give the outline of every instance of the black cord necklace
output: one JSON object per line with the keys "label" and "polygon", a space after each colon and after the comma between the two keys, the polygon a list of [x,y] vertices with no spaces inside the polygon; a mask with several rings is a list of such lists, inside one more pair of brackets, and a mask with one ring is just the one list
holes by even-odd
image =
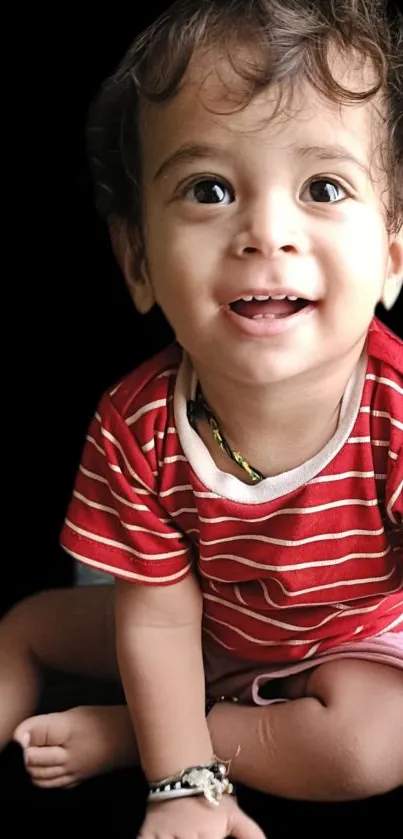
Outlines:
{"label": "black cord necklace", "polygon": [[226,453],[228,457],[247,473],[255,484],[265,479],[265,476],[258,470],[250,465],[240,452],[233,450],[225,438],[220,429],[217,421],[204,397],[198,382],[196,389],[195,398],[187,402],[187,415],[190,425],[197,431],[197,420],[205,417],[209,423],[215,441],[222,450]]}

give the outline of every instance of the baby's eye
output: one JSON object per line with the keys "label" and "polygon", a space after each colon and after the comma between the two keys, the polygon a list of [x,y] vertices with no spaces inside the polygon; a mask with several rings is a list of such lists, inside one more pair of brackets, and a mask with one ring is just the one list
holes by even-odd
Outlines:
{"label": "baby's eye", "polygon": [[347,197],[347,191],[336,181],[332,181],[326,178],[319,178],[310,182],[304,191],[304,194],[308,196],[306,200],[321,203],[332,203],[340,201]]}
{"label": "baby's eye", "polygon": [[222,204],[226,205],[234,202],[234,193],[232,189],[223,182],[212,178],[205,178],[192,183],[184,192],[185,197],[199,204]]}

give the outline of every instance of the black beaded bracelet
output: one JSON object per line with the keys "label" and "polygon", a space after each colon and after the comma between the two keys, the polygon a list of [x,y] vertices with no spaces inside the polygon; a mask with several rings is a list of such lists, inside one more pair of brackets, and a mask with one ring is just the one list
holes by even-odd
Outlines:
{"label": "black beaded bracelet", "polygon": [[234,794],[234,788],[227,775],[227,767],[221,762],[217,760],[205,766],[200,765],[187,768],[177,775],[150,784],[148,799],[150,803],[197,795],[203,795],[211,804],[218,805],[224,795],[230,795]]}

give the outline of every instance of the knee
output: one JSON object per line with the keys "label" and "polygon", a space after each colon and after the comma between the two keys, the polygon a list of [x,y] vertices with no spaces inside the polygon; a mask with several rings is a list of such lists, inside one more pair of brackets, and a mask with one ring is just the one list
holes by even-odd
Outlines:
{"label": "knee", "polygon": [[45,592],[39,592],[24,598],[19,601],[12,606],[3,618],[3,622],[18,621],[25,619],[30,614],[41,610],[43,600],[47,593]]}
{"label": "knee", "polygon": [[36,593],[17,602],[6,614],[2,619],[1,623],[2,631],[9,636],[13,636],[21,642],[26,639],[28,643],[32,633],[37,625],[38,618],[43,615],[46,608],[46,599],[49,594],[47,591]]}
{"label": "knee", "polygon": [[399,786],[403,781],[403,740],[397,748],[395,742],[392,755],[383,739],[374,737],[370,731],[347,730],[337,732],[332,764],[332,768],[337,778],[337,786],[340,790],[342,798],[353,800],[358,799],[364,799],[383,794]]}

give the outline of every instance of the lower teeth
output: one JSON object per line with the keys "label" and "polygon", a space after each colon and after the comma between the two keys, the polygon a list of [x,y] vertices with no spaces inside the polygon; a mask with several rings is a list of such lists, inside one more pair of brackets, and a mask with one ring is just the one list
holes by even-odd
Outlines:
{"label": "lower teeth", "polygon": [[289,315],[284,315],[268,314],[264,315],[262,314],[258,314],[251,317],[255,320],[268,319],[274,319],[287,317]]}

